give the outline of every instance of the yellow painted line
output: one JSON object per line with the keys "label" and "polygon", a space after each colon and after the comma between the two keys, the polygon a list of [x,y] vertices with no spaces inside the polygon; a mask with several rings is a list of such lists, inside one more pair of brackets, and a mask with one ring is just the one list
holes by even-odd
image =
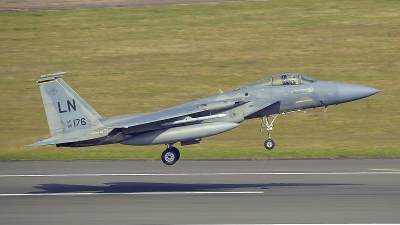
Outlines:
{"label": "yellow painted line", "polygon": [[390,172],[400,172],[400,168],[373,168],[375,169],[371,169],[369,170],[375,171]]}

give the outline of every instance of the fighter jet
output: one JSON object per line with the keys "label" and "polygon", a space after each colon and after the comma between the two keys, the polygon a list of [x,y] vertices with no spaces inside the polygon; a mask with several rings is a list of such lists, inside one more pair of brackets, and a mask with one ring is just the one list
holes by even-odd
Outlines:
{"label": "fighter jet", "polygon": [[68,85],[61,78],[66,72],[41,75],[37,82],[40,89],[51,137],[34,143],[28,146],[56,145],[58,147],[83,147],[118,143],[125,145],[139,146],[165,144],[166,148],[161,157],[162,161],[167,165],[174,165],[180,159],[180,151],[173,145],[179,142],[181,146],[197,144],[204,138],[225,132],[238,127],[243,120],[261,118],[261,128],[265,128],[268,134],[268,138],[264,143],[265,148],[269,150],[274,148],[275,144],[271,137],[271,132],[275,121],[278,115],[299,111],[304,111],[309,108],[325,107],[325,111],[329,105],[336,105],[368,97],[379,92],[377,89],[361,85],[322,81],[297,73],[281,73],[262,79],[227,92],[221,92],[217,95],[154,112],[119,116],[103,118]]}

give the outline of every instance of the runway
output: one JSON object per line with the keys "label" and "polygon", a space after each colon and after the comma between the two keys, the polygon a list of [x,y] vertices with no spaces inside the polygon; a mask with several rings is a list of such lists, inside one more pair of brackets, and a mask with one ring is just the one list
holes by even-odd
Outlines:
{"label": "runway", "polygon": [[400,223],[400,159],[347,159],[327,160],[282,160],[248,161],[180,161],[175,166],[165,166],[159,161],[81,161],[19,162],[0,162],[0,220],[2,224],[210,224],[301,223]]}

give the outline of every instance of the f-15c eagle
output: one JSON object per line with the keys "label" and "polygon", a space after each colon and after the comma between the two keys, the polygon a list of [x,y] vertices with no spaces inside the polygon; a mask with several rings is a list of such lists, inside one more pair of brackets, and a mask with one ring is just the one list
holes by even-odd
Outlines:
{"label": "f-15c eagle", "polygon": [[[180,151],[173,145],[179,141],[182,146],[200,143],[202,138],[222,133],[235,128],[242,122],[247,119],[261,118],[261,125],[266,127],[268,138],[264,143],[265,148],[269,150],[273,149],[275,144],[271,137],[273,123],[279,114],[284,114],[309,108],[324,107],[335,105],[368,97],[380,91],[370,87],[352,84],[320,81],[298,73],[284,73],[271,76],[243,86],[234,90],[223,93],[188,103],[154,112],[103,118],[91,107],[69,86],[61,78],[66,72],[41,75],[37,82],[39,86],[50,131],[51,137],[34,143],[28,146],[55,145],[59,147],[83,147],[118,143],[126,145],[151,145],[164,144],[168,147],[162,154],[161,159],[167,165],[173,165],[180,157]],[[271,123],[268,117],[272,118]]]}

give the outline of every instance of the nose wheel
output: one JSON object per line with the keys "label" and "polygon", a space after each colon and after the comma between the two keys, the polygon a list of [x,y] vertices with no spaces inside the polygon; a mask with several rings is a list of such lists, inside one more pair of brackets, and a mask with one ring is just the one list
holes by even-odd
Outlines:
{"label": "nose wheel", "polygon": [[264,146],[267,150],[271,150],[275,147],[275,143],[271,138],[271,132],[273,128],[273,124],[279,114],[277,114],[273,116],[273,119],[270,124],[268,117],[269,116],[265,116],[261,118],[261,122],[260,133],[263,129],[265,126],[268,133],[268,139],[264,142]]}
{"label": "nose wheel", "polygon": [[273,140],[271,139],[267,139],[264,143],[264,147],[268,150],[272,150],[274,148],[275,144]]}
{"label": "nose wheel", "polygon": [[167,149],[162,153],[161,158],[164,164],[168,165],[172,165],[176,163],[179,159],[180,157],[180,153],[178,149],[169,144],[167,144]]}

